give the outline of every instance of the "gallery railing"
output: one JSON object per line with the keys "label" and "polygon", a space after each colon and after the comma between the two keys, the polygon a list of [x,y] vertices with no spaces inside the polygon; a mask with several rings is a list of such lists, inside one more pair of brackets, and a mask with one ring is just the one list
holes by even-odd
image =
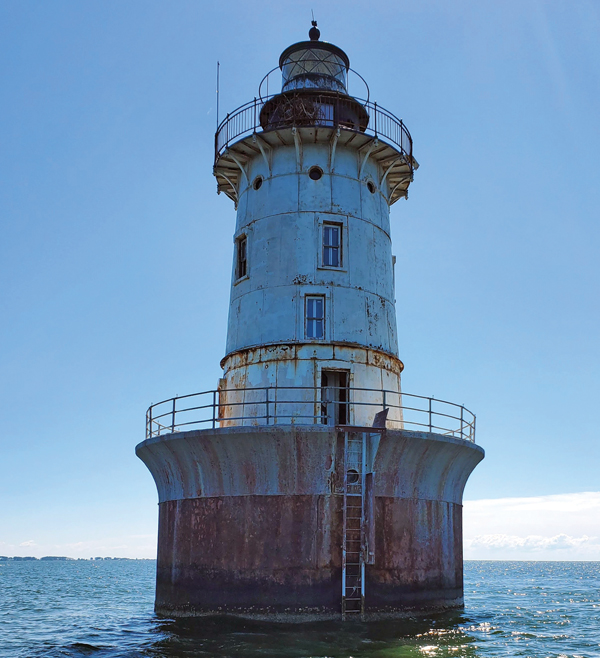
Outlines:
{"label": "gallery railing", "polygon": [[[310,126],[338,128],[382,138],[398,148],[412,167],[412,138],[403,121],[374,102],[339,94],[302,93],[291,97],[285,96],[286,103],[273,103],[275,96],[251,101],[233,111],[219,124],[215,137],[215,162],[228,147],[246,135],[257,132],[281,129],[285,127],[301,127]],[[356,115],[357,108],[361,110],[362,118]],[[356,120],[348,119],[354,115]]]}
{"label": "gallery railing", "polygon": [[386,426],[392,429],[407,429],[441,434],[475,442],[475,415],[463,406],[434,398],[386,390],[345,387],[281,387],[220,389],[171,398],[149,406],[146,417],[146,438],[193,429],[240,426],[303,425],[350,425],[371,426],[377,414],[387,409]]}

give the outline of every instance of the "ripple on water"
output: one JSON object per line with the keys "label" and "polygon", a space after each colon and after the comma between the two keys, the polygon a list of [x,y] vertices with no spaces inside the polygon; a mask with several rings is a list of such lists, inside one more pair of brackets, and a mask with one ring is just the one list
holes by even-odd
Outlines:
{"label": "ripple on water", "polygon": [[528,656],[532,658],[590,658],[600,656],[600,563],[537,563],[467,562],[465,566],[466,607],[462,611],[365,624],[330,622],[295,625],[270,624],[231,619],[201,619],[183,620],[159,619],[152,613],[155,563],[151,561],[78,562],[3,562],[0,569],[0,657],[5,658],[54,658],[96,656],[103,658],[240,658],[348,658],[459,657],[468,658]]}

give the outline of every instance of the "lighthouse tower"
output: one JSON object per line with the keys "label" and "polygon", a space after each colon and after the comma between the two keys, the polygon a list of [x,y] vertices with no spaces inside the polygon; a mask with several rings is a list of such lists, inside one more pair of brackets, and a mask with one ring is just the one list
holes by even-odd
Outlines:
{"label": "lighthouse tower", "polygon": [[223,376],[215,390],[174,398],[149,407],[146,439],[136,450],[155,478],[159,496],[159,524],[156,611],[171,615],[229,614],[260,618],[309,619],[392,616],[414,608],[450,607],[462,604],[462,489],[484,453],[474,442],[475,418],[465,407],[400,391],[403,365],[398,355],[390,206],[406,195],[416,167],[411,136],[401,120],[369,99],[348,95],[349,58],[343,50],[322,40],[314,21],[308,40],[291,45],[280,55],[281,91],[268,96],[266,77],[257,98],[227,115],[216,133],[214,174],[219,188],[237,207],[226,354],[222,360]]}

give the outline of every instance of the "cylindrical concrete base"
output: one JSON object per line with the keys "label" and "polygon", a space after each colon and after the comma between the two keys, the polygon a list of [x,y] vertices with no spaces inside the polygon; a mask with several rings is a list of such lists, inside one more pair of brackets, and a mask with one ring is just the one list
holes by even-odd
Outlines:
{"label": "cylindrical concrete base", "polygon": [[[151,439],[139,445],[136,452],[150,469],[158,486],[160,503],[156,612],[174,616],[229,614],[249,617],[297,620],[336,618],[341,614],[342,586],[343,496],[343,432],[319,426],[313,428],[281,427],[259,428],[232,428],[181,433]],[[409,609],[450,607],[462,604],[462,491],[470,472],[483,457],[483,450],[474,444],[437,435],[402,431],[387,431],[372,441],[372,464],[374,475],[374,563],[366,565],[365,610],[368,616],[399,615]]]}

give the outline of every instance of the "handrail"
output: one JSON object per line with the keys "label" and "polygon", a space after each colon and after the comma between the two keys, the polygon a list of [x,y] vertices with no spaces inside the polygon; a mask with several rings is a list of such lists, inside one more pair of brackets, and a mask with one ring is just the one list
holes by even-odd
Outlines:
{"label": "handrail", "polygon": [[[415,428],[442,434],[469,441],[475,442],[475,415],[462,405],[434,398],[390,390],[349,387],[331,387],[274,386],[270,387],[219,389],[169,398],[150,406],[146,415],[146,437],[150,438],[179,431],[184,427],[228,427],[242,425],[264,426],[279,425],[329,425],[336,424],[331,405],[344,410],[345,424],[350,424],[352,414],[373,419],[376,413],[388,409],[387,423],[392,428],[408,429]],[[289,400],[284,393],[288,391],[293,392]],[[189,404],[184,401],[194,398]]]}
{"label": "handrail", "polygon": [[301,121],[293,117],[286,117],[263,127],[260,120],[261,111],[267,103],[277,96],[287,96],[278,94],[263,98],[257,98],[239,107],[224,118],[219,125],[215,137],[215,164],[231,145],[245,136],[258,132],[267,132],[288,127],[300,126],[304,127],[312,125],[330,127],[357,133],[363,133],[388,141],[400,150],[412,169],[412,139],[408,130],[401,119],[379,105],[370,101],[339,94],[327,94],[320,92],[299,92],[298,98],[331,104],[337,108],[360,104],[368,117],[368,123],[359,127],[352,125],[346,121],[338,121],[339,112],[335,112],[333,117],[315,116],[311,118],[303,117]]}
{"label": "handrail", "polygon": [[[258,89],[258,99],[263,103],[270,98],[274,96],[274,94],[269,94],[269,82],[271,75],[276,72],[280,75],[281,71],[280,66],[276,66],[269,71],[263,78],[260,83]],[[347,69],[346,88],[348,95],[350,95],[350,80],[353,78],[348,74],[352,74],[361,81],[364,86],[364,91],[366,91],[366,101],[370,101],[370,89],[364,77],[357,71],[350,67]],[[278,77],[274,84],[281,84],[282,82],[281,77]],[[263,99],[263,87],[265,93]]]}

